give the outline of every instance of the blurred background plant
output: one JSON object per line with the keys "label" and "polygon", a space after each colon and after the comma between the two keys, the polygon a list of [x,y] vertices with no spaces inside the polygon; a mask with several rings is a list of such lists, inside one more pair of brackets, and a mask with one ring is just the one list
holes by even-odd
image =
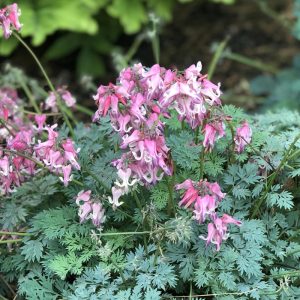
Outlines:
{"label": "blurred background plant", "polygon": [[[222,90],[226,92],[224,96],[225,102],[242,106],[249,110],[282,107],[300,108],[300,102],[297,98],[299,91],[297,74],[298,74],[297,59],[300,34],[300,0],[255,0],[251,1],[241,0],[72,0],[18,0],[22,12],[21,21],[25,25],[20,33],[32,46],[58,85],[68,84],[84,105],[89,106],[94,104],[84,99],[90,98],[91,91],[95,89],[94,83],[110,81],[120,69],[135,61],[140,61],[146,65],[151,65],[159,59],[161,64],[168,67],[176,67],[180,69],[199,60],[209,67],[206,71],[210,72],[217,68],[218,72],[214,80],[223,82]],[[16,38],[5,41],[0,38],[1,63],[8,60],[12,65],[20,66],[33,77],[37,77],[39,73],[20,49]],[[4,5],[12,2],[4,0]]]}

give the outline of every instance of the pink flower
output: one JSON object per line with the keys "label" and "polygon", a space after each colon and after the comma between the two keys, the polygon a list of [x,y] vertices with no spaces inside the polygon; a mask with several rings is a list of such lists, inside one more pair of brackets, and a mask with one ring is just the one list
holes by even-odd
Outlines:
{"label": "pink flower", "polygon": [[137,179],[132,179],[130,183],[130,177],[132,172],[130,168],[127,168],[125,171],[121,169],[119,169],[117,173],[119,178],[120,180],[121,178],[121,182],[117,181],[115,183],[116,186],[122,189],[123,189],[124,193],[128,193],[129,189],[129,187],[134,185],[137,181]]}
{"label": "pink flower", "polygon": [[110,203],[112,204],[114,209],[119,206],[122,205],[123,202],[119,202],[119,198],[124,194],[124,190],[120,188],[112,187],[112,197],[109,196],[108,198],[109,202]]}
{"label": "pink flower", "polygon": [[16,3],[13,4],[9,5],[2,9],[0,9],[0,26],[1,24],[3,31],[5,39],[9,38],[12,33],[11,27],[12,27],[19,32],[22,26],[19,21],[19,17],[21,13]]}
{"label": "pink flower", "polygon": [[251,129],[246,121],[244,121],[242,125],[242,127],[237,128],[235,137],[234,142],[235,140],[235,150],[239,153],[243,152],[246,145],[250,143],[251,141],[252,134],[252,130]]}
{"label": "pink flower", "polygon": [[214,197],[207,195],[203,196],[205,197],[199,197],[198,195],[194,208],[194,217],[192,217],[200,223],[202,223],[206,220],[206,216],[209,215],[210,215],[215,212],[216,206],[216,201]]}
{"label": "pink flower", "polygon": [[92,121],[96,121],[100,119],[100,117],[106,116],[107,113],[110,108],[113,114],[118,114],[119,110],[118,106],[119,102],[123,104],[123,105],[127,105],[123,95],[119,93],[118,94],[118,90],[116,86],[110,83],[107,87],[101,85],[98,89],[97,93],[98,94],[94,96],[94,101],[95,99],[97,106],[98,104],[98,109],[95,114]]}
{"label": "pink flower", "polygon": [[220,250],[220,246],[223,240],[226,240],[228,237],[227,228],[228,230],[228,224],[234,224],[238,226],[240,226],[242,223],[239,221],[226,214],[225,214],[220,218],[219,218],[215,216],[213,218],[213,223],[209,223],[208,226],[208,235],[206,238],[202,236],[200,236],[201,239],[206,240],[206,244],[207,246],[210,242],[216,245],[216,250],[218,251]]}
{"label": "pink flower", "polygon": [[189,80],[190,79],[194,78],[197,79],[197,77],[201,75],[202,65],[200,61],[197,64],[197,65],[194,64],[190,66],[190,67],[185,70],[185,78]]}
{"label": "pink flower", "polygon": [[66,105],[66,106],[71,107],[72,107],[76,104],[76,100],[68,90],[62,89],[60,89],[57,91],[61,93],[61,98],[65,101]]}
{"label": "pink flower", "polygon": [[46,119],[46,115],[44,114],[40,114],[42,115],[35,115],[35,122],[36,122],[38,126],[38,130],[39,132],[43,130],[43,126],[44,126]]}
{"label": "pink flower", "polygon": [[52,92],[50,92],[48,97],[46,98],[45,103],[45,108],[48,109],[52,109],[53,112],[57,112],[58,110],[56,100],[56,95]]}
{"label": "pink flower", "polygon": [[210,81],[204,78],[202,81],[202,88],[201,92],[206,102],[211,105],[220,105],[221,103],[220,99],[219,98],[221,94],[220,88],[220,84],[216,85],[214,84]]}
{"label": "pink flower", "polygon": [[224,136],[225,135],[224,126],[225,128],[224,123],[220,122],[214,122],[216,123],[207,124],[205,125],[204,130],[205,134],[203,144],[204,147],[209,150],[212,150],[217,139],[218,139]]}
{"label": "pink flower", "polygon": [[115,131],[119,132],[122,134],[128,133],[133,128],[129,125],[128,125],[131,119],[130,115],[125,115],[119,114],[114,121],[114,123],[112,123],[112,127],[113,127]]}
{"label": "pink flower", "polygon": [[76,169],[80,170],[80,166],[76,159],[77,159],[77,154],[79,151],[79,149],[76,150],[78,151],[75,151],[72,140],[71,139],[67,139],[63,144],[62,142],[62,146],[65,151],[64,153],[65,157]]}
{"label": "pink flower", "polygon": [[73,180],[72,179],[73,175],[71,175],[72,167],[70,164],[69,165],[63,166],[62,165],[63,177],[59,177],[62,182],[63,182],[65,187],[68,186],[69,182]]}
{"label": "pink flower", "polygon": [[222,200],[226,195],[226,194],[221,192],[221,189],[218,183],[217,182],[213,183],[209,183],[207,182],[206,184],[212,195],[218,200]]}
{"label": "pink flower", "polygon": [[9,174],[10,169],[10,165],[9,161],[8,156],[4,156],[1,160],[0,158],[0,174],[3,176],[8,176]]}
{"label": "pink flower", "polygon": [[90,200],[91,190],[85,191],[83,190],[79,192],[76,199],[76,203],[77,205],[81,205],[85,202],[88,202]]}
{"label": "pink flower", "polygon": [[80,222],[82,223],[88,216],[92,210],[92,208],[90,198],[91,192],[90,190],[86,191],[83,190],[79,192],[76,199],[76,204],[80,206],[78,214],[80,218]]}
{"label": "pink flower", "polygon": [[197,189],[195,189],[193,182],[189,179],[188,179],[181,184],[176,185],[175,188],[177,190],[181,189],[185,189],[187,190],[184,195],[182,199],[179,203],[179,206],[184,206],[184,208],[187,208],[192,205],[196,201],[198,197],[198,193],[199,193]]}
{"label": "pink flower", "polygon": [[95,226],[98,227],[103,223],[104,223],[105,219],[105,211],[101,203],[93,203],[92,206],[92,221]]}

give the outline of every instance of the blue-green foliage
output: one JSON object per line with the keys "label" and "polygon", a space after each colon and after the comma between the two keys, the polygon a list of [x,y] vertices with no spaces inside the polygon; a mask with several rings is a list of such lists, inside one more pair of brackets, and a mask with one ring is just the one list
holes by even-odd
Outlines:
{"label": "blue-green foliage", "polygon": [[[165,178],[158,184],[148,189],[141,187],[136,192],[142,206],[142,211],[137,209],[134,196],[130,193],[122,199],[126,203],[114,212],[106,199],[117,173],[110,163],[120,155],[108,123],[104,120],[100,126],[93,125],[89,127],[79,124],[75,130],[76,144],[81,150],[79,157],[82,168],[74,177],[85,185],[79,188],[73,182],[66,190],[54,175],[37,176],[31,181],[24,184],[8,198],[1,197],[0,217],[1,227],[11,230],[25,231],[31,235],[21,237],[23,242],[9,246],[1,245],[0,262],[0,271],[6,282],[17,284],[19,296],[28,299],[113,299],[118,300],[131,299],[170,299],[175,296],[215,294],[215,299],[299,299],[300,217],[299,197],[300,193],[299,176],[300,143],[295,140],[300,131],[300,114],[284,111],[279,114],[271,113],[252,117],[253,141],[240,156],[231,152],[232,138],[229,128],[211,153],[205,153],[204,178],[211,182],[219,181],[226,196],[219,205],[218,214],[227,213],[242,221],[241,227],[229,225],[229,236],[217,253],[214,245],[206,245],[202,237],[207,235],[207,224],[197,224],[191,217],[191,211],[177,207],[175,216],[170,212],[169,199],[179,202],[179,194],[173,189],[169,190],[169,185],[181,182],[187,178],[199,179],[202,133],[198,135],[199,144],[194,144],[195,132],[176,126],[175,121],[167,136],[167,143],[171,149],[177,175],[173,178]],[[107,218],[102,231],[97,230],[90,222],[80,224],[75,198],[80,189],[91,189],[96,197],[102,200]],[[224,111],[239,122],[246,118],[243,113],[231,106],[224,106]],[[0,281],[0,292],[9,298],[10,291]],[[120,234],[129,231],[147,232],[144,234]],[[261,202],[260,207],[256,213],[254,208]]]}
{"label": "blue-green foliage", "polygon": [[[253,94],[257,96],[264,96],[263,108],[279,108],[300,109],[300,80],[299,76],[300,66],[300,57],[296,56],[291,67],[280,71],[275,75],[261,75],[252,80],[250,84],[250,89]],[[299,24],[300,27],[300,21]]]}

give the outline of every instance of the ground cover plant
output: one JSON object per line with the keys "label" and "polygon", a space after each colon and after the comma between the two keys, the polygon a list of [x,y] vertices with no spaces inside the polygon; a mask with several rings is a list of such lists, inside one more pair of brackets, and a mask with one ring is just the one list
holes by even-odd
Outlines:
{"label": "ground cover plant", "polygon": [[[288,111],[251,116],[231,105],[222,105],[220,84],[211,82],[212,73],[204,75],[200,61],[182,70],[164,68],[158,64],[148,67],[138,63],[123,69],[116,80],[108,85],[100,85],[94,93],[95,108],[93,112],[79,105],[66,86],[54,86],[38,59],[18,33],[20,29],[18,4],[12,4],[0,10],[0,22],[5,38],[16,38],[30,52],[49,85],[45,90],[34,80],[27,77],[20,71],[10,67],[1,75],[0,102],[0,291],[2,299],[239,299],[299,299],[299,258],[300,254],[299,231],[300,121],[299,113]],[[92,121],[84,124],[76,119],[79,111],[90,116]]]}

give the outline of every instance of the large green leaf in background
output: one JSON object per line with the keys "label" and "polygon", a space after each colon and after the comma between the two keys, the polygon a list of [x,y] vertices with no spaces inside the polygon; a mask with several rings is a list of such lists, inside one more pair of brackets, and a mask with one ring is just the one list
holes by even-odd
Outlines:
{"label": "large green leaf in background", "polygon": [[114,0],[111,5],[107,7],[107,11],[110,15],[119,19],[126,33],[133,33],[137,32],[140,28],[142,23],[145,23],[147,20],[147,16],[145,10],[141,1],[139,0],[123,1],[125,0]]}
{"label": "large green leaf in background", "polygon": [[69,30],[78,32],[82,32],[90,34],[95,34],[98,29],[98,24],[93,18],[93,14],[97,13],[99,8],[105,1],[101,1],[65,0],[19,0],[18,3],[22,12],[21,21],[24,25],[22,29],[22,36],[32,36],[32,44],[37,46],[43,43],[48,35],[52,34],[58,30]]}

